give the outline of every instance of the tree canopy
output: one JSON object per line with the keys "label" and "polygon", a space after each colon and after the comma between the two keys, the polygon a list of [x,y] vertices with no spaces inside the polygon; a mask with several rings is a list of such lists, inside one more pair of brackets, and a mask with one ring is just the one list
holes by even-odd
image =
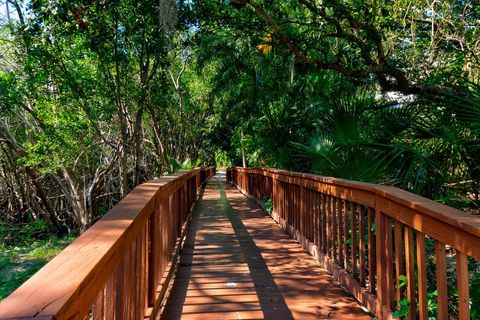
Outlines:
{"label": "tree canopy", "polygon": [[451,204],[458,200],[461,206],[478,205],[480,182],[480,84],[480,7],[473,1],[379,1],[290,0],[273,2],[260,0],[149,1],[113,0],[6,0],[1,4],[0,51],[0,203],[3,221],[23,221],[44,220],[60,232],[84,231],[136,185],[167,172],[203,164],[269,166],[396,186]]}

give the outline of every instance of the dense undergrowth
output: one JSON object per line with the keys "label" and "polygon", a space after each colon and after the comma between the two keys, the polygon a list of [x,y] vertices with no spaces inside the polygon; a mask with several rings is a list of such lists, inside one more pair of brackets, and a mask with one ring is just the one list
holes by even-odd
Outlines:
{"label": "dense undergrowth", "polygon": [[0,245],[0,301],[6,297],[24,282],[75,239],[74,235],[63,236],[55,235],[45,223],[40,221],[19,225],[0,222],[0,239],[3,239]]}

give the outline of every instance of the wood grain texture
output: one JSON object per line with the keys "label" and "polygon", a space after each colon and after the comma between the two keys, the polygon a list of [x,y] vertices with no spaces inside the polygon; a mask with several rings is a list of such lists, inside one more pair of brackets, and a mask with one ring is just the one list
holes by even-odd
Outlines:
{"label": "wood grain texture", "polygon": [[435,251],[436,273],[437,301],[438,305],[438,320],[448,320],[448,298],[447,275],[447,269],[446,254],[445,245],[439,241],[435,241]]}
{"label": "wood grain texture", "polygon": [[339,264],[344,265],[344,259],[343,248],[344,246],[343,241],[344,243],[343,236],[344,236],[343,231],[343,221],[342,219],[343,217],[341,199],[337,198],[336,205],[335,207],[337,212],[337,229],[338,227],[337,233],[338,253],[338,259]]}
{"label": "wood grain texture", "polygon": [[[325,267],[335,280],[340,282],[345,288],[364,305],[370,310],[377,310],[376,297],[363,288],[361,286],[351,275],[343,270],[334,263],[332,259],[327,256],[323,249],[307,240],[303,235],[292,226],[287,223],[278,213],[273,212],[269,215],[274,219],[276,223],[280,225],[283,230],[302,245],[303,249],[310,253],[320,264]],[[237,185],[237,188],[246,196],[255,201],[261,206],[263,205],[261,201],[248,194],[241,186]]]}
{"label": "wood grain texture", "polygon": [[351,238],[351,271],[354,279],[355,278],[356,279],[358,275],[357,268],[358,270],[357,263],[357,245],[358,247],[357,240],[357,207],[358,207],[356,203],[352,203],[350,207],[351,209],[351,215],[350,219],[351,223],[350,229],[351,228],[350,234]]}
{"label": "wood grain texture", "polygon": [[359,230],[359,264],[360,282],[363,287],[365,287],[366,281],[366,265],[365,260],[366,256],[365,249],[365,211],[362,205],[360,208],[359,206],[359,218],[358,222]]}
{"label": "wood grain texture", "polygon": [[126,304],[121,308],[116,308],[119,313],[130,310],[130,294],[125,297],[121,296],[123,290],[131,288],[132,283],[125,282],[125,277],[130,276],[129,271],[135,268],[135,261],[129,260],[132,253],[132,246],[142,234],[150,217],[155,210],[155,203],[167,197],[187,183],[189,179],[202,173],[206,177],[214,173],[214,167],[179,172],[138,186],[103,217],[31,278],[4,300],[0,304],[0,319],[56,317],[54,319],[69,319],[82,318],[86,316],[110,278],[115,274],[115,298],[107,295],[108,300]]}
{"label": "wood grain texture", "polygon": [[469,278],[467,260],[467,256],[463,253],[457,251],[456,256],[456,266],[457,280],[458,292],[459,314],[459,320],[466,320],[470,319],[469,300],[469,286],[468,284]]}
{"label": "wood grain texture", "polygon": [[[325,263],[330,265],[335,278],[341,279],[340,274],[350,274],[354,280],[357,279],[362,289],[374,294],[377,301],[375,310],[369,309],[381,318],[389,318],[397,307],[400,300],[406,297],[409,301],[411,311],[407,319],[415,319],[418,315],[423,319],[427,319],[426,304],[426,249],[421,240],[432,239],[446,247],[455,249],[457,253],[457,270],[464,270],[467,258],[480,259],[480,218],[430,200],[393,187],[369,184],[309,174],[266,168],[236,168],[228,169],[229,180],[243,190],[253,195],[261,185],[251,184],[246,187],[241,180],[253,175],[271,179],[274,184],[279,184],[288,192],[300,188],[314,192],[320,201],[320,209],[319,220],[314,217],[309,221],[315,221],[318,237],[311,240],[306,229],[289,218],[296,199],[291,197],[272,194],[273,202],[282,202],[282,206],[271,216],[277,216],[283,228],[299,239],[307,239],[309,246],[320,248],[318,256],[324,255]],[[464,297],[460,301],[460,309],[463,315],[468,316],[467,308],[469,279],[467,270],[458,273],[459,289]],[[439,271],[434,275],[438,288],[444,287],[447,273],[442,271],[442,256],[437,247],[436,255],[440,262]],[[449,296],[440,294],[438,298],[440,306],[439,317],[446,316],[446,308]],[[399,288],[399,276],[405,274],[407,281],[407,288]],[[363,298],[355,286],[351,288],[347,285],[357,299]],[[362,208],[366,208],[366,221],[363,221]],[[416,285],[417,271],[419,280]],[[373,219],[374,212],[377,222]],[[341,203],[341,210],[337,209]]]}
{"label": "wood grain texture", "polygon": [[387,215],[385,218],[385,260],[386,272],[385,276],[386,284],[386,303],[391,311],[394,307],[394,290],[395,292],[394,283],[394,269],[393,265],[394,261],[393,245],[392,228],[392,221]]}
{"label": "wood grain texture", "polygon": [[[278,228],[274,220],[256,205],[231,186],[221,181],[210,181],[192,219],[192,226],[185,241],[185,245],[170,295],[160,319],[314,319],[372,319],[360,307],[316,261],[302,249],[301,245]],[[306,244],[306,238],[299,242]]]}
{"label": "wood grain texture", "polygon": [[[455,231],[466,240],[456,242],[457,238],[447,237],[448,242],[442,241],[452,247],[460,246],[458,249],[470,256],[480,259],[480,220],[479,218],[455,209],[397,188],[358,182],[335,178],[268,168],[246,168],[235,167],[234,170],[244,173],[259,173],[272,178],[328,194],[358,203],[373,207],[375,206],[374,200],[375,196],[386,199],[385,203],[392,204],[404,210],[409,209],[409,213],[405,212],[403,216],[416,216],[416,222],[410,219],[408,223],[402,222],[406,224],[420,229],[425,226],[425,223],[431,221],[427,217],[444,223],[442,230],[448,229]],[[429,232],[420,231],[430,236]],[[439,236],[441,234],[437,231],[435,235]],[[473,235],[475,237],[468,237],[467,234]],[[388,209],[385,213],[389,214]],[[421,221],[422,216],[425,220]],[[469,243],[470,240],[476,241]]]}
{"label": "wood grain texture", "polygon": [[376,255],[377,287],[377,295],[378,303],[376,313],[379,318],[382,318],[383,312],[383,307],[387,305],[387,295],[386,272],[386,246],[385,215],[381,211],[377,209],[375,213],[376,233]]}
{"label": "wood grain texture", "polygon": [[404,270],[404,261],[403,257],[404,253],[403,244],[403,234],[402,225],[398,221],[394,221],[394,235],[395,253],[394,251],[395,257],[395,292],[396,304],[398,308],[403,297],[403,289],[401,285],[400,277],[405,275]]}
{"label": "wood grain texture", "polygon": [[405,247],[405,258],[406,268],[407,288],[407,292],[406,296],[409,303],[410,309],[406,319],[412,320],[416,319],[416,297],[415,274],[414,249],[413,230],[409,227],[405,227],[404,229],[405,237],[404,235]]}
{"label": "wood grain texture", "polygon": [[419,316],[420,320],[428,320],[428,311],[427,306],[428,300],[427,293],[427,275],[426,260],[425,235],[420,232],[416,232],[417,257],[417,263],[418,285],[418,302]]}
{"label": "wood grain texture", "polygon": [[343,218],[344,226],[343,224],[344,238],[343,247],[344,259],[344,268],[349,271],[350,266],[349,264],[351,260],[350,259],[349,248],[350,248],[348,244],[349,240],[349,223],[350,211],[349,202],[343,200]]}
{"label": "wood grain texture", "polygon": [[374,215],[375,213],[373,209],[369,207],[367,210],[368,238],[368,270],[369,284],[368,288],[371,293],[376,293],[376,265],[375,238],[374,229],[373,231],[374,223]]}
{"label": "wood grain texture", "polygon": [[[337,240],[337,233],[338,231],[337,226],[336,205],[336,198],[332,198],[330,203],[331,209],[331,220],[332,238],[331,243],[332,241],[332,249],[333,257],[335,262],[338,263],[339,257],[338,252],[338,248],[336,247],[340,246],[340,244]],[[299,231],[302,232],[301,228]]]}

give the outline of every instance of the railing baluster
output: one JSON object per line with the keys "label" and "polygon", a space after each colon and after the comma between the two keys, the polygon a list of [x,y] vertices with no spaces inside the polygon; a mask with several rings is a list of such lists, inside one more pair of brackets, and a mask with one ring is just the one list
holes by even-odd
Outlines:
{"label": "railing baluster", "polygon": [[416,298],[414,260],[414,255],[413,230],[409,227],[405,226],[404,230],[405,234],[405,257],[406,267],[407,289],[407,299],[409,304],[409,308],[408,319],[412,320],[416,319]]}
{"label": "railing baluster", "polygon": [[104,320],[105,304],[104,298],[106,297],[104,296],[105,290],[102,290],[97,294],[97,298],[94,305],[93,314],[93,320]]}
{"label": "railing baluster", "polygon": [[288,184],[284,183],[283,185],[284,187],[284,191],[285,199],[283,207],[283,212],[285,216],[285,220],[288,224],[293,226],[293,223],[291,217],[292,213],[290,209],[291,209],[292,200],[292,196],[290,188]]}
{"label": "railing baluster", "polygon": [[331,214],[332,216],[331,209],[331,196],[327,194],[326,203],[326,223],[327,251],[327,255],[332,258],[332,239],[333,239],[332,235],[333,231],[332,227],[332,223]]}
{"label": "railing baluster", "polygon": [[303,232],[308,240],[312,242],[311,231],[311,225],[312,225],[310,220],[312,216],[310,210],[309,212],[310,202],[310,197],[309,190],[305,188],[301,187],[301,198],[300,200],[302,204],[303,218],[302,220],[304,221],[305,229]]}
{"label": "railing baluster", "polygon": [[289,225],[294,226],[295,226],[294,219],[295,212],[294,203],[294,191],[292,185],[291,185],[287,183],[285,185],[285,189],[287,193],[287,198],[285,202],[285,214],[286,214]]}
{"label": "railing baluster", "polygon": [[365,287],[366,277],[366,273],[365,266],[366,268],[365,259],[365,211],[363,206],[359,206],[358,210],[359,218],[358,224],[359,230],[359,247],[360,245],[359,254],[359,261],[360,265],[359,269],[360,275],[360,284]]}
{"label": "railing baluster", "polygon": [[458,292],[459,314],[459,320],[465,320],[470,319],[469,300],[469,284],[468,286],[469,278],[467,260],[467,256],[463,253],[457,250],[456,255],[456,264],[457,282]]}
{"label": "railing baluster", "polygon": [[316,244],[320,249],[320,222],[318,212],[318,194],[315,190],[311,190],[311,206],[313,222],[312,229],[313,234],[312,235],[314,244]]}
{"label": "railing baluster", "polygon": [[160,206],[159,232],[161,236],[161,243],[160,245],[162,249],[161,262],[161,266],[158,270],[158,285],[162,280],[163,275],[167,267],[170,255],[170,246],[169,241],[170,235],[166,230],[171,227],[170,214],[170,197],[164,199]]}
{"label": "railing baluster", "polygon": [[306,193],[303,187],[300,187],[298,202],[299,203],[300,229],[299,229],[301,233],[306,234],[308,238],[308,236],[306,220]]}
{"label": "railing baluster", "polygon": [[331,239],[332,245],[332,250],[334,261],[338,263],[337,246],[336,242],[337,238],[337,227],[336,206],[336,198],[332,196],[330,205],[331,207],[331,228],[333,232],[332,233],[332,241]]}
{"label": "railing baluster", "polygon": [[326,222],[327,215],[326,210],[327,206],[326,204],[327,198],[326,194],[321,193],[321,210],[322,230],[322,249],[325,254],[327,254],[327,220]]}
{"label": "railing baluster", "polygon": [[343,200],[344,226],[343,228],[344,232],[344,267],[347,272],[350,268],[350,261],[349,244],[348,246],[349,238],[349,216],[350,216],[349,212],[350,208],[349,206],[349,202],[345,200],[344,202]]}
{"label": "railing baluster", "polygon": [[280,207],[279,205],[280,211],[280,216],[286,221],[287,221],[287,217],[285,213],[286,208],[285,207],[286,199],[287,201],[286,194],[285,185],[283,182],[279,182],[279,189],[280,191],[279,196],[279,201]]}
{"label": "railing baluster", "polygon": [[127,297],[126,310],[125,315],[126,313],[128,319],[134,319],[135,315],[135,306],[137,291],[137,279],[138,281],[137,274],[137,262],[136,264],[137,256],[136,254],[137,250],[137,241],[134,241],[130,248],[130,252],[128,258],[128,264],[127,271],[125,274],[126,279],[125,280],[125,290]]}
{"label": "railing baluster", "polygon": [[314,225],[315,225],[314,221],[313,204],[313,193],[310,189],[306,189],[307,196],[306,203],[307,212],[306,212],[309,229],[309,240],[313,243],[315,243],[314,234]]}
{"label": "railing baluster", "polygon": [[300,187],[299,187],[295,185],[290,185],[293,187],[294,193],[294,208],[295,216],[294,214],[295,219],[295,223],[294,223],[296,230],[298,230],[303,233],[304,232],[303,228],[301,231],[301,211],[300,192]]}
{"label": "railing baluster", "polygon": [[344,264],[343,246],[344,246],[342,239],[343,238],[342,217],[343,216],[342,211],[342,202],[341,198],[337,198],[335,209],[337,210],[337,228],[338,228],[337,232],[337,236],[338,256],[338,261]]}
{"label": "railing baluster", "polygon": [[124,308],[125,303],[124,302],[126,297],[125,292],[124,280],[125,266],[127,258],[129,252],[128,250],[123,259],[118,267],[117,267],[115,275],[115,317],[118,319],[125,319]]}
{"label": "railing baluster", "polygon": [[279,211],[280,217],[286,221],[287,221],[287,218],[285,214],[285,203],[287,199],[286,200],[285,189],[285,185],[284,183],[279,181],[278,183],[279,189],[279,195],[278,199],[279,205]]}
{"label": "railing baluster", "polygon": [[135,273],[134,276],[135,281],[134,282],[134,289],[135,294],[133,302],[134,319],[141,319],[144,307],[142,293],[143,289],[145,289],[141,287],[144,285],[143,280],[144,275],[143,271],[143,267],[145,262],[143,258],[142,249],[143,251],[143,235],[144,231],[142,229],[142,233],[137,237],[136,244],[136,248],[134,258]]}
{"label": "railing baluster", "polygon": [[140,313],[141,318],[145,318],[145,313],[148,307],[148,274],[149,258],[148,254],[149,236],[148,231],[149,233],[149,221],[147,221],[147,225],[144,228],[142,239],[142,252],[141,256],[142,262],[141,261],[142,269],[141,267],[142,273],[141,296],[141,315]]}
{"label": "railing baluster", "polygon": [[375,253],[376,255],[375,246],[375,237],[373,227],[374,229],[374,223],[375,219],[374,215],[375,213],[373,209],[369,207],[367,210],[368,224],[368,262],[369,268],[368,266],[369,284],[369,290],[372,294],[376,292],[376,260]]}
{"label": "railing baluster", "polygon": [[176,212],[175,211],[175,193],[174,193],[169,196],[169,201],[168,216],[169,220],[167,226],[172,226],[169,228],[172,228],[169,233],[167,229],[165,231],[169,238],[168,241],[168,256],[170,256],[173,252],[173,246],[174,240],[176,237],[177,231],[176,229],[177,225],[175,217]]}
{"label": "railing baluster", "polygon": [[439,241],[435,241],[435,255],[436,277],[437,296],[438,312],[438,320],[448,320],[448,299],[447,276],[447,269],[446,254],[445,245]]}
{"label": "railing baluster", "polygon": [[307,210],[309,219],[309,223],[310,237],[311,242],[315,244],[315,223],[314,202],[314,193],[311,189],[307,189],[308,196],[307,205]]}
{"label": "railing baluster", "polygon": [[358,273],[357,272],[357,231],[356,233],[357,227],[357,205],[356,203],[350,203],[351,209],[351,261],[352,274],[354,278],[357,278]]}
{"label": "railing baluster", "polygon": [[400,302],[402,299],[402,292],[401,281],[400,276],[404,275],[403,251],[402,227],[401,223],[397,221],[394,221],[394,233],[395,255],[395,271],[396,278],[395,276],[396,284],[396,303],[397,307],[400,307]]}
{"label": "railing baluster", "polygon": [[174,242],[176,242],[176,240],[181,234],[181,230],[183,223],[183,214],[181,204],[182,204],[181,193],[181,189],[179,189],[174,193],[175,197],[175,207],[174,211],[177,222],[176,229],[176,236]]}
{"label": "railing baluster", "polygon": [[105,306],[104,319],[107,320],[113,320],[114,318],[115,302],[115,274],[112,274],[107,281],[105,287]]}
{"label": "railing baluster", "polygon": [[376,207],[376,233],[377,231],[376,239],[377,275],[377,293],[379,300],[379,304],[377,307],[377,313],[380,314],[380,318],[382,318],[383,312],[383,306],[387,304],[388,297],[386,279],[386,234],[385,227],[386,223],[384,214]]}
{"label": "railing baluster", "polygon": [[428,301],[427,294],[426,259],[425,238],[424,234],[420,232],[416,232],[417,256],[417,262],[418,284],[418,298],[419,306],[418,304],[419,312],[419,316],[420,320],[427,320],[428,318],[427,299]]}
{"label": "railing baluster", "polygon": [[394,306],[394,297],[395,293],[394,282],[395,284],[394,277],[393,264],[394,260],[393,249],[392,224],[390,217],[385,215],[385,250],[386,276],[385,274],[386,282],[386,289],[387,291],[386,295],[387,299],[387,305],[391,310]]}
{"label": "railing baluster", "polygon": [[150,224],[149,222],[150,230],[149,234],[150,236],[150,245],[151,245],[149,253],[150,257],[149,256],[148,289],[148,307],[153,307],[155,303],[156,299],[155,295],[157,286],[159,282],[159,276],[161,265],[160,253],[161,251],[161,240],[160,242],[161,234],[159,231],[160,215],[160,205],[157,199],[154,212],[150,219]]}

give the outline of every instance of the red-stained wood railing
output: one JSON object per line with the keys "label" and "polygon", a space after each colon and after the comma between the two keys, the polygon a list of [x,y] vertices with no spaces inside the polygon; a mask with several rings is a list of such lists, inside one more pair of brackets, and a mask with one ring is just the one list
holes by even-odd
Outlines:
{"label": "red-stained wood railing", "polygon": [[[399,310],[401,301],[408,301],[407,319],[428,319],[427,296],[427,284],[431,291],[437,290],[438,310],[434,316],[438,319],[470,319],[469,304],[469,281],[468,260],[478,263],[480,256],[480,218],[396,188],[299,173],[263,168],[237,168],[227,169],[227,180],[237,186],[242,192],[256,200],[261,205],[266,206],[265,200],[269,198],[273,203],[272,217],[281,225],[283,229],[294,237],[341,283],[368,309],[380,319],[392,319],[394,310]],[[431,266],[428,270],[435,270],[427,275],[427,263]]]}
{"label": "red-stained wood railing", "polygon": [[190,212],[205,180],[215,173],[214,167],[179,172],[138,186],[122,200],[109,212],[31,278],[15,291],[0,304],[0,319],[153,319],[164,296],[174,268],[182,238],[190,220]]}

